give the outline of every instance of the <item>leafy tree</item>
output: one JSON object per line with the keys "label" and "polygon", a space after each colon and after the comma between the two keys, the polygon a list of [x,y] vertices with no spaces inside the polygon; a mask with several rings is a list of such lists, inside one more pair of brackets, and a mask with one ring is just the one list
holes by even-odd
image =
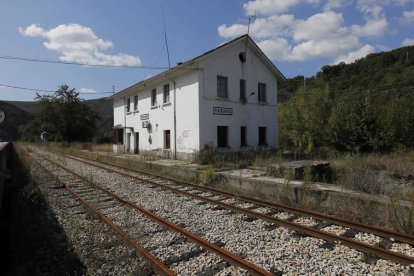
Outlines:
{"label": "leafy tree", "polygon": [[280,130],[280,139],[282,147],[292,149],[296,152],[305,152],[310,153],[316,148],[326,144],[326,127],[330,115],[332,102],[328,91],[315,90],[304,93],[299,93],[284,104],[280,104],[278,107],[278,115]]}
{"label": "leafy tree", "polygon": [[39,104],[39,109],[36,115],[36,120],[40,126],[41,131],[47,131],[52,134],[54,134],[55,140],[60,141],[60,140],[69,142],[78,141],[82,142],[91,140],[96,131],[95,122],[99,117],[97,113],[92,110],[89,106],[85,104],[84,100],[79,98],[79,93],[65,85],[61,85],[53,95],[37,95],[36,99]]}
{"label": "leafy tree", "polygon": [[343,98],[339,100],[330,117],[329,124],[330,144],[335,148],[339,150],[343,150],[359,152],[365,152],[374,150],[377,143],[378,145],[378,134],[380,130],[377,116],[371,102],[371,96],[368,92],[363,99],[358,98]]}
{"label": "leafy tree", "polygon": [[40,141],[40,126],[37,120],[33,120],[28,123],[24,125],[21,125],[18,130],[21,135],[20,138],[21,139],[25,141],[34,142]]}

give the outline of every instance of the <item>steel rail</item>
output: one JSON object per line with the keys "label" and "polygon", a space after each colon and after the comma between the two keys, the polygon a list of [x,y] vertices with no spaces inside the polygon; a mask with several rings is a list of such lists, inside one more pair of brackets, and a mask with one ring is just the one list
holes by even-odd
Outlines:
{"label": "steel rail", "polygon": [[99,219],[110,227],[120,238],[124,240],[125,243],[133,248],[146,259],[152,269],[156,272],[161,275],[176,275],[169,268],[158,259],[154,256],[137,241],[120,227],[112,222],[112,221],[101,212],[82,198],[82,196],[73,189],[67,185],[56,176],[47,168],[41,164],[38,160],[32,159],[44,170],[56,180],[59,184],[63,185],[68,192],[74,197],[80,201],[85,207],[93,212]]}
{"label": "steel rail", "polygon": [[205,249],[210,252],[218,255],[228,262],[233,265],[244,269],[248,271],[253,275],[274,275],[264,269],[259,267],[252,263],[247,261],[232,253],[204,239],[199,237],[193,233],[161,217],[149,211],[135,203],[129,200],[125,199],[111,191],[91,181],[85,177],[74,172],[66,168],[52,160],[43,156],[41,157],[66,171],[77,176],[86,182],[91,184],[98,189],[115,198],[119,201],[139,211],[154,221],[165,226],[170,229],[181,234],[194,243],[197,244]]}
{"label": "steel rail", "polygon": [[[158,183],[151,180],[143,179],[128,173],[115,171],[116,173],[137,179],[146,181],[151,184],[171,191],[180,194],[213,204],[221,206],[227,209],[266,221],[287,228],[315,237],[328,241],[341,243],[349,247],[368,254],[372,254],[383,259],[387,259],[391,261],[405,265],[410,265],[414,263],[414,258],[395,252],[378,247],[369,245],[352,239],[332,234],[310,227],[284,220],[250,210],[242,208],[229,204],[194,194]],[[80,160],[78,161],[87,163],[114,172],[114,170],[88,162]],[[129,170],[124,168],[123,168],[125,170]]]}
{"label": "steel rail", "polygon": [[[154,174],[150,174],[146,172],[132,170],[121,166],[99,161],[93,161],[96,162],[101,163],[134,172],[138,172],[146,175],[155,176],[169,180],[178,185],[185,186],[189,186],[195,189],[201,190],[242,200],[247,202],[264,206],[299,215],[312,217],[316,219],[351,228],[364,232],[370,233],[385,238],[391,238],[398,241],[414,245],[414,235],[399,232],[391,230],[388,230],[373,226],[364,224],[357,222],[327,215],[321,213],[288,206],[254,198],[241,195],[238,195],[223,191],[207,187],[206,187],[183,181],[178,181],[171,178]],[[67,157],[106,169],[104,167],[91,162],[82,160],[87,158],[76,157],[66,154]]]}

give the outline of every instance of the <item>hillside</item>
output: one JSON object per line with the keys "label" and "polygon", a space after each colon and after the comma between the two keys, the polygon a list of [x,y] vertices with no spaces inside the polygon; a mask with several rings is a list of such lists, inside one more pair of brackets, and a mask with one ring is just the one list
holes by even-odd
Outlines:
{"label": "hillside", "polygon": [[350,64],[341,63],[337,65],[329,65],[322,67],[321,71],[311,78],[300,76],[290,79],[280,87],[278,97],[278,116],[280,135],[280,147],[293,151],[310,153],[319,149],[361,153],[370,152],[389,152],[397,150],[414,148],[414,45],[387,52],[371,54]]}
{"label": "hillside", "polygon": [[3,101],[0,101],[0,109],[5,112],[5,120],[0,125],[0,140],[18,140],[19,136],[18,130],[19,126],[27,124],[31,120],[33,119],[33,115],[13,105]]}
{"label": "hillside", "polygon": [[[97,128],[102,131],[107,131],[112,129],[113,123],[113,112],[112,99],[108,98],[100,98],[98,99],[89,100],[85,101],[90,107],[100,115],[101,119],[97,123]],[[8,101],[6,102],[32,115],[36,114],[37,108],[37,101]]]}
{"label": "hillside", "polygon": [[414,86],[414,46],[409,46],[387,52],[373,53],[350,64],[341,63],[337,65],[325,65],[314,77],[306,78],[304,86],[304,76],[299,76],[288,79],[281,87],[279,91],[278,98],[279,102],[284,102],[290,98],[293,94],[298,93],[308,92],[314,90],[322,90],[334,92],[340,91],[342,93],[358,91],[373,90],[371,91],[400,87],[409,87]]}

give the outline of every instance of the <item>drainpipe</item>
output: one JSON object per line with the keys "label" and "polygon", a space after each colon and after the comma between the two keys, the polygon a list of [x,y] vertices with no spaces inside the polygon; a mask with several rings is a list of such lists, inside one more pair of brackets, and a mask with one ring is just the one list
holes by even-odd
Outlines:
{"label": "drainpipe", "polygon": [[173,80],[172,80],[174,88],[174,106],[173,110],[174,116],[174,160],[178,159],[177,158],[177,132],[176,115],[176,82]]}
{"label": "drainpipe", "polygon": [[123,138],[124,152],[125,154],[126,150],[126,133],[127,135],[126,130],[126,107],[125,98],[123,98],[124,106],[123,104],[124,120],[124,128],[123,132],[124,132]]}

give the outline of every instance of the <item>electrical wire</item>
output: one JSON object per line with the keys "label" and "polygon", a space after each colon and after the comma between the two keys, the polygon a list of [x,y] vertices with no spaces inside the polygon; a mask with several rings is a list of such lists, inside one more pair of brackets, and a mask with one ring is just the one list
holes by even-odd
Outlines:
{"label": "electrical wire", "polygon": [[[2,84],[0,82],[0,87],[5,87],[15,89],[25,90],[30,91],[41,92],[50,93],[54,93],[57,91],[41,89],[24,87],[10,85]],[[76,93],[83,94],[113,94],[113,92],[78,92]]]}
{"label": "electrical wire", "polygon": [[15,60],[32,62],[45,63],[59,64],[72,65],[88,66],[93,67],[104,67],[123,68],[142,69],[146,69],[163,70],[170,69],[167,67],[143,66],[115,65],[94,64],[77,62],[63,61],[55,60],[41,59],[24,57],[0,55],[0,59]]}

